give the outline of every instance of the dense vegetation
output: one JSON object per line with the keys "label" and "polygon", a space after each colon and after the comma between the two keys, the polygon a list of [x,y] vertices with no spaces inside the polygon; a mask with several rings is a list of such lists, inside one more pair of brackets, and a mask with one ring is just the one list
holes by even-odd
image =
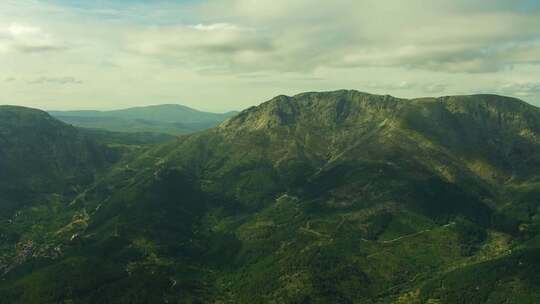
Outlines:
{"label": "dense vegetation", "polygon": [[[462,96],[408,100],[349,91],[321,93],[305,93],[293,97],[281,96],[242,112],[213,129],[150,145],[122,142],[129,147],[112,162],[108,162],[71,193],[54,190],[39,204],[24,205],[2,216],[2,231],[0,297],[9,303],[540,303],[540,195],[540,110],[516,99],[491,95]],[[0,153],[10,153],[9,134],[0,133]],[[97,141],[109,151],[114,136],[107,135]],[[24,176],[41,176],[37,168]],[[33,157],[20,151],[18,157]]]}

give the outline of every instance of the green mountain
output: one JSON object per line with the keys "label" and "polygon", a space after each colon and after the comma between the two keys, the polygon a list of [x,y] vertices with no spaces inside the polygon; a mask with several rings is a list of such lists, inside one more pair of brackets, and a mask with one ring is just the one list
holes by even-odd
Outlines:
{"label": "green mountain", "polygon": [[31,193],[44,193],[67,192],[79,184],[88,184],[92,182],[95,175],[100,169],[104,169],[115,156],[112,152],[99,145],[73,127],[65,124],[53,118],[45,112],[21,107],[9,106],[0,106],[0,188],[4,194],[11,193],[16,196],[25,196]]}
{"label": "green mountain", "polygon": [[94,129],[103,129],[112,131],[131,132],[152,132],[172,134],[176,135],[181,134],[190,133],[214,127],[228,118],[236,114],[236,112],[231,112],[220,114],[199,111],[185,106],[172,104],[130,108],[126,109],[109,111],[50,111],[49,113],[60,120],[75,126]]}
{"label": "green mountain", "polygon": [[106,171],[120,156],[118,152],[99,144],[73,127],[58,121],[45,112],[27,108],[11,106],[0,106],[0,275],[30,258],[29,253],[21,253],[20,246],[25,246],[20,240],[31,240],[32,244],[44,244],[41,248],[43,254],[54,254],[54,249],[45,245],[49,240],[46,234],[59,223],[63,225],[65,210],[65,202],[73,199],[86,187],[94,183],[98,176]]}
{"label": "green mountain", "polygon": [[[9,303],[538,303],[540,299],[540,109],[513,98],[491,95],[460,96],[416,99],[401,99],[352,91],[339,91],[278,97],[244,111],[216,127],[127,155],[83,191],[76,199],[58,206],[57,226],[43,228],[37,243],[34,235],[12,236],[16,255],[30,256],[22,262],[6,262],[7,270],[0,281],[0,295]],[[56,255],[42,254],[42,247],[59,249]]]}

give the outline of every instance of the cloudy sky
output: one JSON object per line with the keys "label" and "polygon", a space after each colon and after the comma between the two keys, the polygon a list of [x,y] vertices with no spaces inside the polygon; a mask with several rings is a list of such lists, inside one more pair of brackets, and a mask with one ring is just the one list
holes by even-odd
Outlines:
{"label": "cloudy sky", "polygon": [[161,103],[180,103],[203,110],[220,111],[239,109],[262,102],[275,95],[346,88],[401,97],[436,96],[487,92],[515,96],[540,106],[540,0],[186,0],[0,0],[0,104],[14,104],[49,109],[109,109]]}

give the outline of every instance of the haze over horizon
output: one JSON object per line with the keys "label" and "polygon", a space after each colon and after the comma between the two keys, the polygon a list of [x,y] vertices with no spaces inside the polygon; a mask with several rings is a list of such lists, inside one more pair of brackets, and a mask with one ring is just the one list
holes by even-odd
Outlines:
{"label": "haze over horizon", "polygon": [[348,88],[379,94],[391,94],[398,97],[413,97],[484,93],[492,93],[517,97],[535,105],[540,106],[540,3],[532,0],[512,1],[497,0],[457,1],[363,1],[341,0],[315,3],[307,0],[271,1],[244,0],[124,1],[8,0],[0,2],[0,104],[12,104],[51,110],[99,109],[106,110],[155,104],[181,104],[200,110],[219,112],[242,109],[269,99],[275,95]]}

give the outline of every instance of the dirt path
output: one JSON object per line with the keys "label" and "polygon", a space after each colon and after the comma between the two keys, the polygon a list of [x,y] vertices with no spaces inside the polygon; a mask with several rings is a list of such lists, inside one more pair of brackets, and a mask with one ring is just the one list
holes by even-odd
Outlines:
{"label": "dirt path", "polygon": [[[380,242],[386,244],[395,242],[403,239],[412,237],[417,236],[424,233],[432,231],[434,229],[426,229],[412,234],[400,236],[400,237],[390,240],[382,241],[378,241]],[[434,228],[446,228],[456,224],[454,223],[456,222],[451,222],[451,223],[441,226]]]}
{"label": "dirt path", "polygon": [[311,233],[317,235],[319,237],[330,238],[329,236],[321,233],[312,229],[311,230],[311,225],[310,221],[307,221],[306,223],[306,227],[300,227],[301,232],[302,231]]}

